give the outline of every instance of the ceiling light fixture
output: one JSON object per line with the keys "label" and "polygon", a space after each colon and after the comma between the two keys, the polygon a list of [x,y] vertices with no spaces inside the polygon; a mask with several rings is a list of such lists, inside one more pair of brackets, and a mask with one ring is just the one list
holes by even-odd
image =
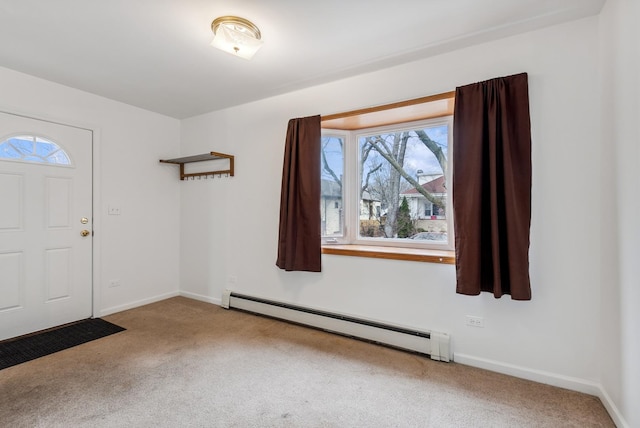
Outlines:
{"label": "ceiling light fixture", "polygon": [[251,59],[253,56],[262,45],[261,34],[257,26],[251,22],[243,18],[234,16],[224,16],[215,19],[211,24],[211,28],[215,36],[211,44],[213,46],[224,51],[246,59]]}

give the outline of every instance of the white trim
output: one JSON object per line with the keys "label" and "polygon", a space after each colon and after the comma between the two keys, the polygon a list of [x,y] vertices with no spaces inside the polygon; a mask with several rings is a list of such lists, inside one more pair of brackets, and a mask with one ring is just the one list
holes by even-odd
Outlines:
{"label": "white trim", "polygon": [[98,312],[101,305],[101,296],[100,287],[102,283],[101,278],[101,237],[102,233],[101,222],[101,171],[101,129],[96,127],[92,129],[93,141],[93,163],[92,167],[93,173],[93,204],[92,211],[93,221],[92,225],[93,229],[93,252],[92,256],[93,264],[93,304],[92,313],[93,317],[98,317]]}
{"label": "white trim", "polygon": [[222,300],[219,298],[215,298],[195,293],[189,292],[182,290],[180,290],[178,295],[188,298],[217,305],[220,306],[222,305]]}
{"label": "white trim", "polygon": [[41,114],[23,111],[23,110],[0,106],[0,112],[29,119],[33,119],[37,120],[51,123],[59,125],[72,127],[89,131],[94,131],[98,126],[88,124],[72,123],[58,117],[53,117],[46,114]]}
{"label": "white trim", "polygon": [[596,382],[545,371],[537,370],[515,365],[459,353],[454,353],[453,361],[457,363],[508,375],[519,378],[533,381],[588,394],[599,398],[610,416],[618,428],[629,428],[629,426],[613,401],[601,384]]}
{"label": "white trim", "polygon": [[630,428],[630,425],[626,421],[613,401],[609,395],[604,388],[600,384],[600,390],[598,396],[615,424],[619,428]]}
{"label": "white trim", "polygon": [[166,293],[148,298],[143,299],[125,304],[104,309],[99,312],[100,317],[127,310],[153,303],[171,298],[181,294],[177,291]]}
{"label": "white trim", "polygon": [[524,367],[493,360],[486,359],[458,353],[454,353],[454,361],[458,363],[484,369],[495,372],[550,385],[585,393],[591,395],[598,396],[601,388],[600,384],[595,382],[582,379]]}

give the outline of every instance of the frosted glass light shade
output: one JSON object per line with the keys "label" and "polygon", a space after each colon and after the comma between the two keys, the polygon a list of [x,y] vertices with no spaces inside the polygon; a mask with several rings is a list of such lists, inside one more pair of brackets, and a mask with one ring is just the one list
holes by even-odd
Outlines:
{"label": "frosted glass light shade", "polygon": [[251,59],[263,43],[260,39],[260,34],[258,29],[254,26],[258,33],[251,28],[243,25],[237,21],[237,17],[235,21],[224,22],[226,21],[218,22],[224,18],[219,18],[211,25],[215,35],[211,45],[224,51],[246,59]]}

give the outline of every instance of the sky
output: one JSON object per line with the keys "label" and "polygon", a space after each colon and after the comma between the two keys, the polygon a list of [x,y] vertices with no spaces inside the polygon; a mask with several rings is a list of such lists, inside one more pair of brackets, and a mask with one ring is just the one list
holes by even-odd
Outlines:
{"label": "sky", "polygon": [[[439,163],[431,151],[412,133],[412,137],[408,140],[405,156],[404,168],[406,172],[415,177],[418,170],[422,170],[425,174],[442,172]],[[325,148],[325,155],[330,166],[339,177],[343,172],[343,156],[339,142],[339,138],[335,137],[323,137],[323,144]],[[430,138],[443,148],[444,153],[448,156],[448,125],[445,124],[427,128],[423,128]],[[379,159],[384,161],[380,155],[372,151],[365,166],[365,174],[367,171],[367,165],[371,166],[377,164]],[[375,135],[379,135],[383,138],[388,137],[393,134],[377,133],[358,134],[359,140],[363,142],[365,137]],[[331,179],[331,176],[323,170],[323,179]]]}

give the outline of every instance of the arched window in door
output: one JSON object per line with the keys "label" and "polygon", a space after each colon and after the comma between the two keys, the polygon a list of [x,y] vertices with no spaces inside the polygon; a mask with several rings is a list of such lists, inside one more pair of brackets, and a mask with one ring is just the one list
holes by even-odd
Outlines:
{"label": "arched window in door", "polygon": [[19,135],[6,139],[0,143],[0,160],[10,160],[34,163],[67,166],[71,165],[70,157],[59,145],[45,138],[33,135]]}

